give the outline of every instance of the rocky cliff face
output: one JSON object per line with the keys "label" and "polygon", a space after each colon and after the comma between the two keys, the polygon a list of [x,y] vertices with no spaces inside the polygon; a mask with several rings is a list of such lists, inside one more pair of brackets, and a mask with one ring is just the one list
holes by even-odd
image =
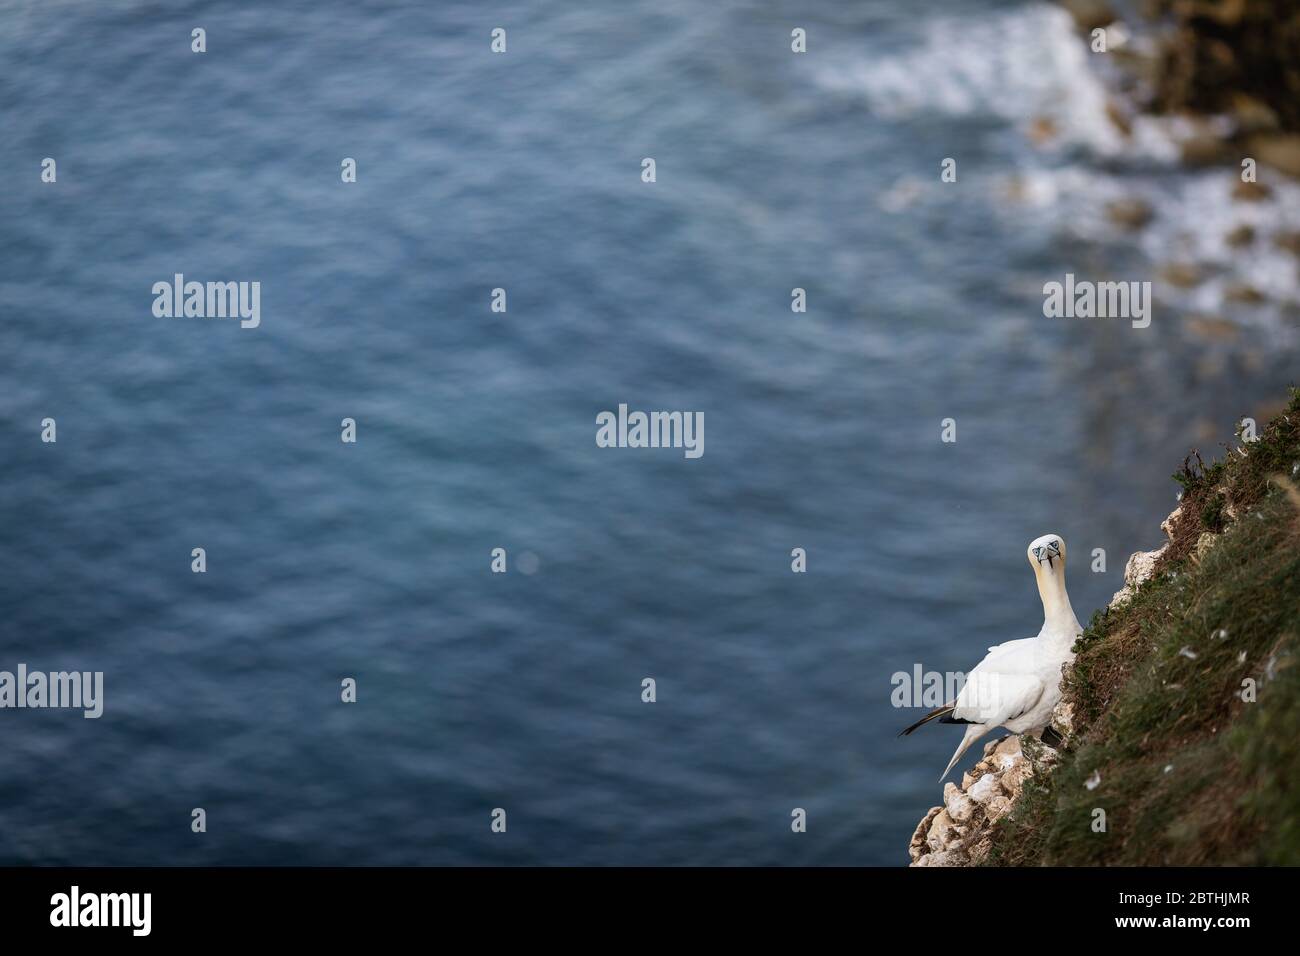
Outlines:
{"label": "rocky cliff face", "polygon": [[985,744],[983,759],[964,776],[960,787],[950,781],[944,786],[944,805],[933,807],[922,820],[913,835],[909,848],[912,866],[964,866],[981,863],[992,847],[991,827],[1010,812],[1027,779],[1035,773],[1048,772],[1056,759],[1056,752],[1044,745],[1036,759],[1031,759],[1022,750],[1020,737],[1011,735]]}
{"label": "rocky cliff face", "polygon": [[1158,550],[1134,554],[1126,564],[1124,587],[1091,620],[1075,644],[1075,660],[1062,675],[1062,700],[1052,724],[1064,740],[1055,751],[1035,740],[1010,737],[988,742],[981,760],[960,781],[944,787],[943,803],[926,813],[910,843],[911,865],[1124,866],[1300,864],[1300,636],[1300,389],[1293,389],[1288,404],[1259,433],[1238,428],[1239,444],[1209,466],[1194,452],[1172,476],[1183,488],[1179,506],[1161,526],[1169,540]]}
{"label": "rocky cliff face", "polygon": [[1169,26],[1159,50],[1159,78],[1154,91],[1156,105],[1165,111],[1188,109],[1200,112],[1227,113],[1241,111],[1247,101],[1258,117],[1269,127],[1295,130],[1300,128],[1300,62],[1296,59],[1300,43],[1300,5],[1284,0],[1148,0],[1146,7]]}
{"label": "rocky cliff face", "polygon": [[1295,52],[1300,46],[1300,4],[1281,0],[1060,0],[1083,33],[1121,23],[1140,25],[1151,39],[1140,74],[1146,81],[1142,95],[1151,109],[1161,112],[1235,113],[1249,100],[1258,119],[1275,128],[1300,131],[1300,69]]}
{"label": "rocky cliff face", "polygon": [[1246,154],[1291,176],[1300,177],[1300,37],[1300,4],[1285,0],[1060,0],[1085,38],[1098,28],[1117,38],[1128,38],[1112,52],[1123,74],[1125,91],[1139,111],[1170,116],[1223,118],[1224,123],[1194,123],[1195,134],[1182,144],[1185,159],[1196,164],[1235,164]]}

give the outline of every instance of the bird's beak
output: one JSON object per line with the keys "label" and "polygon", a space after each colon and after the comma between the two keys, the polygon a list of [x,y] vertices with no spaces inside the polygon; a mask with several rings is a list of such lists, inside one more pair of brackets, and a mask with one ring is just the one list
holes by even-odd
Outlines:
{"label": "bird's beak", "polygon": [[1041,567],[1045,562],[1049,570],[1054,570],[1054,560],[1060,557],[1059,549],[1049,545],[1044,546],[1040,546],[1034,549],[1035,557]]}

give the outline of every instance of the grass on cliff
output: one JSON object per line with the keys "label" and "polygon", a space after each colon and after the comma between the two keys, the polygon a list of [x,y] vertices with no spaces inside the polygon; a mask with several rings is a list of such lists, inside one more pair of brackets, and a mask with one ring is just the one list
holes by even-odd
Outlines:
{"label": "grass on cliff", "polygon": [[[1074,707],[1075,731],[1055,772],[1032,779],[1013,813],[997,824],[988,863],[1006,865],[1300,864],[1300,490],[1300,390],[1293,390],[1289,406],[1252,441],[1209,467],[1190,459],[1175,477],[1185,488],[1170,545],[1151,577],[1125,606],[1096,613],[1076,645],[1077,658],[1062,687]],[[1105,832],[1096,829],[1097,809],[1105,812]]]}

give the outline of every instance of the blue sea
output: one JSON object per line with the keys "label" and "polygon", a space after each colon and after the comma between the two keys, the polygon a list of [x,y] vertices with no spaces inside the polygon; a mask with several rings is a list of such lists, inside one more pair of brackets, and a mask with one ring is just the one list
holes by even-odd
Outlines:
{"label": "blue sea", "polygon": [[[0,10],[0,669],[103,671],[104,716],[63,709],[0,709],[0,864],[903,865],[913,827],[942,794],[937,778],[961,735],[951,726],[895,738],[918,714],[891,705],[894,672],[967,670],[992,643],[1036,634],[1042,615],[1024,547],[1050,530],[1068,541],[1070,594],[1081,620],[1111,599],[1130,552],[1157,547],[1178,487],[1168,477],[1192,446],[1212,458],[1243,415],[1266,416],[1296,377],[1296,275],[1285,251],[1230,251],[1232,170],[1185,170],[1153,127],[1122,140],[1106,122],[1106,80],[1063,12],[1043,3],[943,0],[923,6],[877,0],[317,3],[8,2]],[[1042,284],[1065,276],[1157,281],[1153,324],[1044,318]],[[194,281],[260,281],[262,323],[154,316],[152,286],[179,273]],[[706,451],[597,448],[596,415],[618,408],[703,412]],[[1106,220],[1105,201],[1137,195],[1155,211],[1147,230],[1127,233]],[[1209,278],[1192,291],[1160,285],[1159,268],[1182,255],[1203,263]],[[1285,226],[1300,205],[1285,185],[1239,215]],[[1262,305],[1235,305],[1222,294],[1235,275],[1264,292]],[[808,53],[791,53],[791,29],[806,29]],[[957,159],[957,183],[940,182],[942,159]],[[806,549],[807,573],[791,573],[792,549]],[[792,809],[806,809],[807,833],[791,832]],[[357,422],[356,444],[339,440],[343,418]],[[491,311],[492,289],[507,289],[507,312]],[[491,572],[494,548],[506,549],[508,572]],[[793,288],[806,290],[807,313],[791,311]],[[191,52],[192,29],[206,30],[206,53]]]}

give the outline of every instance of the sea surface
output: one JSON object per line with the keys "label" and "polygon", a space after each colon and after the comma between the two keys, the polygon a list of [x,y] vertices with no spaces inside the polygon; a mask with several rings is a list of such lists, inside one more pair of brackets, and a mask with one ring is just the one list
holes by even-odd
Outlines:
{"label": "sea surface", "polygon": [[[97,721],[70,710],[0,709],[0,862],[54,864],[905,864],[913,826],[942,795],[938,777],[961,733],[950,726],[895,738],[918,713],[891,706],[894,672],[967,670],[992,643],[1036,634],[1042,614],[1024,548],[1049,530],[1067,539],[1072,603],[1083,621],[1121,586],[1126,556],[1161,544],[1160,522],[1176,503],[1171,473],[1192,446],[1213,458],[1241,418],[1274,407],[1297,370],[1295,259],[1271,247],[1238,253],[1222,237],[1241,220],[1284,226],[1300,209],[1291,184],[1249,207],[1231,202],[1233,170],[1184,170],[1160,129],[1143,123],[1126,139],[1106,120],[1106,81],[1064,13],[1040,2],[747,2],[89,3],[44,1],[0,5],[0,670],[103,671],[105,712]],[[1181,255],[1203,264],[1209,278],[1191,290],[1157,284],[1153,324],[1043,317],[1042,283],[1078,277],[1144,280]],[[618,407],[704,412],[705,454],[596,447],[596,414]],[[154,316],[152,285],[186,279],[261,282],[261,324]],[[1106,201],[1137,195],[1156,211],[1146,230],[1125,233],[1106,218]],[[1248,280],[1266,301],[1234,306],[1224,290]],[[790,52],[792,28],[807,29],[808,53]],[[507,549],[508,573],[490,572],[492,549]],[[957,159],[957,183],[939,182],[944,157]],[[340,442],[341,419],[356,419],[358,442]],[[190,52],[192,28],[207,30],[207,53]],[[57,183],[40,182],[42,158],[57,160]],[[791,549],[806,549],[807,573],[791,573]],[[490,51],[493,28],[507,29],[507,53]],[[807,290],[807,313],[790,311],[794,287]],[[341,182],[343,158],[357,160],[358,182]],[[40,441],[42,419],[56,419],[57,443]],[[807,810],[807,833],[791,832],[792,809]],[[191,573],[193,548],[206,549],[207,573]],[[489,309],[495,287],[508,290],[506,313]],[[507,811],[507,832],[490,832],[493,808]],[[957,442],[940,441],[942,419],[955,419]],[[641,182],[643,158],[655,158],[657,182]]]}

